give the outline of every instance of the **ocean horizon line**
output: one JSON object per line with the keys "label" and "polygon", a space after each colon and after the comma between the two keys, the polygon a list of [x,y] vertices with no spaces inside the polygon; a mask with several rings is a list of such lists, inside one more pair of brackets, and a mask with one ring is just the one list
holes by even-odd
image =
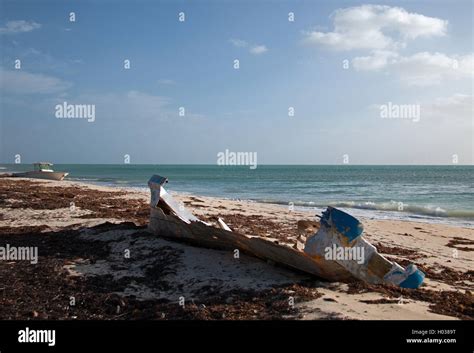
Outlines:
{"label": "ocean horizon line", "polygon": [[[409,167],[413,166],[428,167],[442,167],[453,166],[474,167],[474,164],[463,164],[459,163],[455,164],[451,163],[445,164],[358,164],[356,163],[324,164],[269,164],[259,163],[258,166],[328,166],[351,166],[374,167]],[[207,166],[230,167],[248,168],[248,165],[220,165],[216,163],[213,164],[209,163],[74,163],[54,162],[53,165],[99,165],[122,166],[152,166],[156,165],[165,166]],[[38,163],[37,161],[33,162],[13,163],[6,163],[0,162],[0,165],[6,165],[10,166],[17,165],[28,165]]]}

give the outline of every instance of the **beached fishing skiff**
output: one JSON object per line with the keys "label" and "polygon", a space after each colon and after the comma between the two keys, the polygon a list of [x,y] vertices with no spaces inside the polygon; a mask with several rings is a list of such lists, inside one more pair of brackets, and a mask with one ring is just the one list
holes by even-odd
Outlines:
{"label": "beached fishing skiff", "polygon": [[54,180],[59,181],[63,180],[69,173],[65,172],[57,172],[52,169],[53,164],[48,162],[39,162],[34,164],[34,170],[20,173],[15,173],[11,176],[16,177],[30,178],[41,179]]}
{"label": "beached fishing skiff", "polygon": [[165,178],[154,174],[148,182],[151,192],[151,207],[150,222],[148,228],[151,233],[168,238],[183,241],[198,246],[219,249],[238,250],[262,259],[270,261],[332,281],[346,280],[354,277],[369,283],[385,283],[399,286],[405,288],[418,288],[424,280],[424,274],[414,265],[410,265],[405,268],[379,254],[374,246],[362,237],[363,226],[357,219],[342,211],[335,208],[329,207],[322,215],[318,231],[307,239],[304,249],[300,249],[259,237],[241,234],[230,229],[222,219],[218,218],[218,228],[201,220],[180,204],[164,189],[163,185],[169,181]]}

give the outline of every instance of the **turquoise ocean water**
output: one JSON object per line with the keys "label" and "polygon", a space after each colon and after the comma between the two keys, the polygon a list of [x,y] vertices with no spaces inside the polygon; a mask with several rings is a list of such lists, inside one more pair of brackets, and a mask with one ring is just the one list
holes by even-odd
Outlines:
{"label": "turquoise ocean water", "polygon": [[[167,188],[172,191],[234,199],[243,199],[278,204],[283,207],[312,208],[317,214],[323,208],[330,205],[342,208],[356,216],[375,218],[405,219],[458,224],[474,227],[474,195],[473,184],[474,166],[352,166],[348,165],[336,166],[280,166],[260,165],[253,171],[246,166],[186,165],[100,165],[58,164],[54,166],[55,171],[69,171],[67,179],[91,183],[124,187],[147,188],[147,181],[153,173],[168,177],[170,181]],[[0,165],[0,172],[30,170],[32,166],[24,164],[18,165]]]}

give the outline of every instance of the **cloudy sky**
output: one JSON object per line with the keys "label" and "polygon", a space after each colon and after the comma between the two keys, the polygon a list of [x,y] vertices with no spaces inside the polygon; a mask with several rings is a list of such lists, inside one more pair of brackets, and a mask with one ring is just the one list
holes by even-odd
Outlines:
{"label": "cloudy sky", "polygon": [[[451,164],[455,154],[461,164],[473,164],[473,88],[474,66],[472,1],[396,1],[368,4],[350,1],[100,1],[2,1],[0,11],[1,60],[0,65],[0,162],[12,163],[18,153],[25,164],[37,160],[50,160],[56,163],[122,163],[126,153],[133,163],[216,163],[216,155],[224,150],[257,152],[259,164],[340,164],[347,155],[351,164]],[[56,106],[63,103],[95,106],[95,119],[57,119]],[[389,106],[418,106],[419,116],[382,118],[380,108]]]}

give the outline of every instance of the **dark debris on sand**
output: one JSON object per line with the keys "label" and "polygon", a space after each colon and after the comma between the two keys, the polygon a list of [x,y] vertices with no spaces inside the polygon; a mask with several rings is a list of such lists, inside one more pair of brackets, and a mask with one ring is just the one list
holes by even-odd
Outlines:
{"label": "dark debris on sand", "polygon": [[419,253],[419,251],[404,248],[395,246],[391,246],[385,245],[379,242],[380,243],[375,243],[373,244],[377,249],[378,252],[382,254],[394,255],[403,256],[411,260],[415,260],[426,257],[426,255]]}
{"label": "dark debris on sand", "polygon": [[0,207],[19,208],[26,208],[46,210],[51,210],[73,206],[92,211],[91,214],[81,216],[78,218],[107,218],[126,219],[134,222],[139,225],[147,224],[149,215],[149,207],[148,203],[142,200],[122,198],[128,193],[120,191],[102,191],[74,186],[53,187],[51,186],[42,186],[41,183],[23,180],[7,180],[3,179],[0,183]]}
{"label": "dark debris on sand", "polygon": [[[232,229],[242,234],[252,235],[255,236],[275,238],[284,243],[291,243],[299,236],[296,222],[292,226],[268,219],[260,215],[230,214],[225,214],[225,223]],[[208,217],[207,221],[216,221],[218,217]]]}
{"label": "dark debris on sand", "polygon": [[455,238],[449,240],[448,244],[445,245],[448,247],[463,251],[474,251],[474,247],[467,247],[466,245],[474,246],[474,240],[471,240],[466,238],[458,237],[453,237]]}
{"label": "dark debris on sand", "polygon": [[[290,296],[296,304],[301,300],[317,299],[321,294],[310,285],[294,284],[260,291],[250,290],[237,290],[221,293],[218,288],[209,288],[209,293],[204,300],[187,302],[184,307],[164,299],[148,300],[139,300],[133,296],[122,296],[115,293],[123,290],[132,280],[138,283],[142,282],[153,289],[166,290],[174,285],[163,280],[166,275],[173,271],[173,266],[179,259],[179,250],[169,247],[162,247],[153,255],[154,262],[147,269],[145,278],[127,277],[116,279],[110,275],[88,276],[70,276],[63,267],[80,259],[86,259],[91,263],[106,259],[110,252],[107,242],[84,240],[79,237],[80,230],[38,233],[38,227],[25,227],[21,229],[14,228],[2,234],[2,242],[11,246],[38,246],[41,250],[41,259],[35,266],[25,261],[0,262],[0,309],[0,318],[5,319],[179,319],[245,320],[260,319],[285,319],[287,315],[297,315],[296,311],[289,301]],[[143,234],[143,228],[130,223],[118,224],[108,223],[89,229],[90,232],[102,232],[115,229],[136,229],[135,237]],[[72,297],[76,303],[71,305]]]}
{"label": "dark debris on sand", "polygon": [[430,303],[429,307],[432,312],[443,315],[453,316],[460,319],[469,320],[474,319],[474,295],[469,291],[464,292],[456,291],[438,291],[421,288],[415,290],[396,287],[382,284],[378,285],[374,285],[359,281],[350,282],[348,294],[357,294],[367,292],[377,292],[382,294],[389,298],[396,298],[407,299],[412,299],[418,301],[424,301]]}

